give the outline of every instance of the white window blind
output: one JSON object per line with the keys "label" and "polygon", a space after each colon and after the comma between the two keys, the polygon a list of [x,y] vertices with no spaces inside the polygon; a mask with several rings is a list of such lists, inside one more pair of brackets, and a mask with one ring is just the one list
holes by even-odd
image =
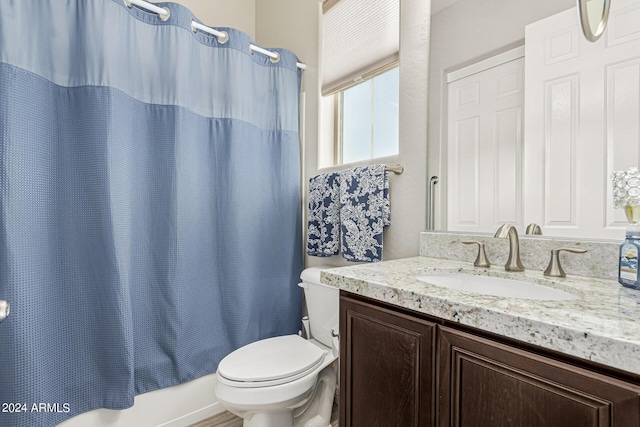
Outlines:
{"label": "white window blind", "polygon": [[323,73],[322,94],[326,96],[345,89],[354,84],[377,74],[396,65],[399,57],[399,0],[340,0],[323,14],[322,45]]}

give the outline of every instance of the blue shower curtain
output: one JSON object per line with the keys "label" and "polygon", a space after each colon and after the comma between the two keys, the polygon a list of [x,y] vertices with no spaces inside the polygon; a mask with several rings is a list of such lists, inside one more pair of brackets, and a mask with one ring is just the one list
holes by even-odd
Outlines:
{"label": "blue shower curtain", "polygon": [[172,12],[168,20],[118,0],[1,0],[0,9],[0,298],[11,302],[12,312],[0,329],[0,426],[51,426],[81,412],[99,408],[123,409],[132,405],[134,395],[177,384],[214,372],[221,358],[238,347],[261,338],[296,332],[300,316],[301,295],[297,285],[301,267],[300,189],[298,119],[300,76],[294,53],[275,48],[282,58],[274,64],[266,55],[250,53],[248,35],[230,28],[228,43],[189,27],[194,14],[177,3],[160,3]]}

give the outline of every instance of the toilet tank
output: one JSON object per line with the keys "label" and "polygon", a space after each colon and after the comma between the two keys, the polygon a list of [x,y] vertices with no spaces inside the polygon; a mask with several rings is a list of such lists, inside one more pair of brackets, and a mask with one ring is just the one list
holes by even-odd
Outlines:
{"label": "toilet tank", "polygon": [[335,328],[337,334],[339,299],[339,290],[334,287],[325,285],[320,283],[320,272],[331,267],[312,267],[304,270],[300,277],[303,282],[298,285],[304,289],[305,299],[309,320],[311,337],[328,347],[332,347],[332,338],[331,331]]}

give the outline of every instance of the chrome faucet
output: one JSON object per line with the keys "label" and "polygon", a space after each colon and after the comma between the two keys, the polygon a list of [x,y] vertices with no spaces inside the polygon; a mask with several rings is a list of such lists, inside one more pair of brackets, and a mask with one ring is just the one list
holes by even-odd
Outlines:
{"label": "chrome faucet", "polygon": [[509,238],[509,256],[505,266],[505,271],[520,272],[525,270],[521,262],[519,250],[519,239],[517,231],[513,225],[503,224],[497,231],[494,237],[499,238]]}

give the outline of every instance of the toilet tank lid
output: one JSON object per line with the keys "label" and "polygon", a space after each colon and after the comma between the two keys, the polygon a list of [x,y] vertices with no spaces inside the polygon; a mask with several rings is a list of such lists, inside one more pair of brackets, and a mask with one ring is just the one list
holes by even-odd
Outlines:
{"label": "toilet tank lid", "polygon": [[319,266],[315,267],[305,268],[300,275],[300,279],[304,282],[312,283],[317,284],[321,284],[320,279],[320,275],[321,271],[333,268],[335,268],[331,266]]}

